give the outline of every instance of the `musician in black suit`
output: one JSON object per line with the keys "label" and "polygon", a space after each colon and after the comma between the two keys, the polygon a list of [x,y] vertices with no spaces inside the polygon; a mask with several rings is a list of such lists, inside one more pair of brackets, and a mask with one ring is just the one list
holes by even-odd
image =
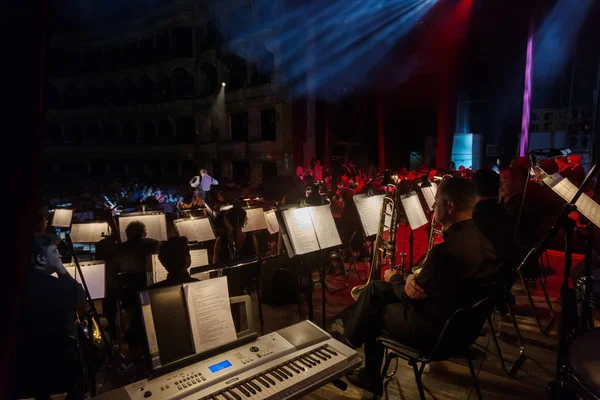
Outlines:
{"label": "musician in black suit", "polygon": [[499,202],[499,187],[500,179],[499,174],[488,168],[477,170],[473,175],[471,179],[476,189],[476,203],[473,210],[473,220],[477,227],[490,242],[494,248],[499,263],[505,261],[516,262],[519,254],[517,248],[515,240],[515,227],[511,219],[504,208]]}
{"label": "musician in black suit", "polygon": [[167,278],[163,281],[155,283],[149,286],[148,290],[198,281],[198,279],[190,277],[188,270],[191,264],[191,257],[188,244],[188,239],[185,237],[171,237],[166,241],[161,243],[159,247],[158,256],[159,260],[168,273]]}
{"label": "musician in black suit", "polygon": [[365,346],[365,366],[347,377],[352,383],[376,394],[382,394],[383,386],[380,376],[384,348],[375,340],[383,331],[387,331],[400,341],[423,351],[430,351],[448,318],[458,309],[472,304],[485,295],[477,290],[480,285],[493,283],[496,278],[497,262],[493,247],[477,228],[472,218],[472,212],[476,197],[474,185],[466,179],[452,178],[441,183],[437,193],[434,208],[435,218],[444,228],[444,242],[432,248],[427,260],[418,276],[410,275],[405,279],[394,271],[386,271],[385,281],[373,281],[366,286],[352,309],[349,317],[345,323],[344,335],[348,343],[354,347]]}
{"label": "musician in black suit", "polygon": [[23,398],[27,397],[46,398],[53,394],[68,393],[68,399],[81,398],[80,381],[82,369],[77,350],[76,310],[85,306],[86,294],[83,288],[67,271],[63,265],[54,236],[39,234],[34,237],[33,241],[26,288],[23,301],[24,307],[20,324],[20,335],[12,361],[10,398]]}

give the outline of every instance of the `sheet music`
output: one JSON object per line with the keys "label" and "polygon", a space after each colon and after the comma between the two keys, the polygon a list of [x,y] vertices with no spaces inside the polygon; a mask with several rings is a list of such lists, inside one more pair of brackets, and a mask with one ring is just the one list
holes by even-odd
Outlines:
{"label": "sheet music", "polygon": [[321,249],[326,249],[335,246],[341,245],[341,241],[329,204],[324,205],[313,207],[309,207],[310,216],[312,220],[315,233]]}
{"label": "sheet music", "polygon": [[97,223],[92,223],[72,224],[70,231],[71,238],[74,243],[95,243],[100,241],[104,238],[102,234],[107,235],[109,234],[109,228],[108,223],[104,222],[95,222]]}
{"label": "sheet music", "polygon": [[[105,297],[105,262],[82,262],[80,266],[92,299],[101,299]],[[74,264],[64,264],[65,268],[69,273],[73,277],[81,284],[83,283]]]}
{"label": "sheet music", "polygon": [[295,254],[299,255],[308,253],[319,250],[319,245],[316,234],[314,230],[310,214],[309,207],[284,210],[282,213],[293,247]]}
{"label": "sheet music", "polygon": [[191,329],[196,353],[200,353],[236,340],[237,338],[230,307],[229,295],[227,284],[227,276],[203,281],[186,284],[184,286],[184,291],[189,313]]}
{"label": "sheet music", "polygon": [[411,230],[417,229],[428,223],[428,222],[420,202],[418,195],[415,193],[407,197],[401,199],[403,207],[409,223]]}
{"label": "sheet music", "polygon": [[195,241],[200,243],[206,241],[215,240],[215,235],[211,224],[209,218],[198,218],[190,219],[187,218],[183,219],[179,219],[174,221],[176,229],[177,229],[179,236],[183,236],[187,237],[189,241]]}
{"label": "sheet music", "polygon": [[437,186],[435,183],[431,183],[432,186],[423,188],[421,186],[421,190],[427,205],[430,211],[433,211],[435,201],[435,197],[437,192]]}
{"label": "sheet music", "polygon": [[208,249],[193,249],[195,250],[190,250],[191,262],[190,268],[188,268],[188,273],[192,267],[197,267],[209,265],[208,253]]}
{"label": "sheet music", "polygon": [[579,212],[591,221],[595,226],[600,227],[600,206],[595,201],[585,194],[581,194],[575,204]]}
{"label": "sheet music", "polygon": [[220,207],[220,211],[226,211],[233,208],[233,205],[224,205]]}
{"label": "sheet music", "polygon": [[165,214],[146,214],[148,215],[128,216],[123,215],[119,217],[119,228],[122,242],[127,241],[125,230],[128,224],[133,221],[140,221],[145,224],[147,232],[147,237],[161,241],[167,240],[166,218]]}
{"label": "sheet music", "polygon": [[53,215],[52,222],[52,226],[55,227],[67,228],[71,226],[71,223],[73,215],[73,209],[55,209]]}
{"label": "sheet music", "polygon": [[264,212],[264,216],[267,228],[270,234],[278,233],[279,231],[279,224],[274,210]]}
{"label": "sheet music", "polygon": [[[384,195],[368,196],[364,194],[354,195],[353,200],[356,206],[363,226],[364,232],[367,237],[376,235],[378,231],[381,211]],[[390,226],[391,216],[386,216],[386,226]]]}
{"label": "sheet music", "polygon": [[152,360],[153,365],[156,363],[160,364],[159,351],[155,328],[153,318],[151,306],[149,296],[147,291],[143,291],[145,292],[138,293],[142,307],[142,312],[145,329],[148,345],[149,353]]}
{"label": "sheet music", "polygon": [[548,186],[558,194],[566,201],[570,203],[577,191],[579,189],[566,178],[557,173],[556,173],[543,179],[544,183]]}
{"label": "sheet music", "polygon": [[153,279],[153,283],[161,282],[162,281],[166,280],[168,273],[167,271],[160,261],[157,254],[152,254],[152,263]]}
{"label": "sheet music", "polygon": [[266,221],[265,220],[264,213],[262,208],[252,208],[246,209],[247,217],[247,223],[242,229],[243,232],[249,232],[256,231],[264,229],[267,229]]}

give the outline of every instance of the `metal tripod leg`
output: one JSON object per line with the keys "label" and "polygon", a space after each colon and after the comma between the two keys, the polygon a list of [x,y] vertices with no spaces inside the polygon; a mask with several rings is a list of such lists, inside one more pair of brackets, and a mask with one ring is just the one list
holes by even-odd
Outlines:
{"label": "metal tripod leg", "polygon": [[517,339],[517,343],[519,347],[519,356],[512,365],[507,363],[504,358],[501,350],[493,323],[489,316],[487,320],[490,329],[490,333],[494,342],[498,355],[500,361],[501,367],[510,378],[514,378],[519,369],[522,367],[526,359],[525,350],[518,325],[515,317],[510,306],[507,301],[506,307],[508,307],[511,317],[511,321],[513,325]]}
{"label": "metal tripod leg", "polygon": [[[394,367],[392,371],[390,372],[388,372],[390,362],[387,363],[387,367],[384,371],[385,375],[384,377],[387,379],[391,379],[396,373],[398,368],[398,359],[397,357],[393,357],[394,365]],[[385,352],[386,359],[387,359],[389,351],[387,348]]]}
{"label": "metal tripod leg", "polygon": [[529,304],[535,319],[537,325],[540,330],[544,335],[548,335],[549,328],[553,325],[555,321],[555,317],[551,302],[547,293],[546,288],[542,280],[544,279],[538,278],[544,294],[545,300],[550,312],[550,318],[544,326],[541,321],[537,311],[530,291],[527,285],[524,277],[522,271],[518,271],[520,279],[527,296]]}

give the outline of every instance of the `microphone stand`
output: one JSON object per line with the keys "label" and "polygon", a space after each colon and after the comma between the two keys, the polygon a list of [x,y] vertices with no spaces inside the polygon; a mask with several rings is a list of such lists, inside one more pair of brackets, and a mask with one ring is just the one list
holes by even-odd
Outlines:
{"label": "microphone stand", "polygon": [[569,218],[569,213],[576,209],[575,204],[582,194],[583,190],[598,171],[600,164],[594,164],[570,202],[566,204],[561,214],[555,220],[553,225],[543,238],[527,255],[518,268],[519,270],[530,261],[535,259],[545,250],[560,228],[564,229],[565,241],[565,256],[562,286],[560,290],[561,300],[561,313],[558,330],[558,348],[556,372],[556,379],[550,382],[546,388],[550,399],[571,400],[577,398],[574,389],[568,386],[569,377],[566,361],[569,343],[576,331],[578,326],[577,319],[578,315],[576,294],[574,289],[569,289],[569,283],[572,266],[572,237],[576,222]]}
{"label": "microphone stand", "polygon": [[[80,264],[76,255],[70,233],[65,232],[65,238],[74,262],[76,270],[76,277],[78,273],[81,279],[81,283],[86,293],[86,301],[89,307],[89,311],[86,311],[87,326],[88,330],[87,334],[88,338],[93,344],[93,326],[94,322],[97,323],[101,339],[104,345],[104,350],[108,356],[108,369],[111,369],[112,361],[110,346],[103,330],[100,324],[98,314],[81,268]],[[91,397],[96,397],[96,383],[94,370],[92,374],[88,374],[87,367],[84,363],[83,367],[89,379],[91,377],[90,393]]]}

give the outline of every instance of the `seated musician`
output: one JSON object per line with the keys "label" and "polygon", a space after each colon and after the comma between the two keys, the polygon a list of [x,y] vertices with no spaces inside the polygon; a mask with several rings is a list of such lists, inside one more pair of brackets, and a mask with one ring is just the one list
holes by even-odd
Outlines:
{"label": "seated musician", "polygon": [[[213,252],[213,264],[224,263],[240,259],[252,257],[258,255],[258,242],[255,235],[251,232],[243,232],[242,229],[247,222],[247,213],[241,206],[236,206],[226,211],[224,218],[225,232],[216,239]],[[228,279],[229,292],[230,296],[235,296],[243,294],[249,287],[252,276],[250,271],[246,269],[241,271],[234,270],[229,272]]]}
{"label": "seated musician", "polygon": [[171,237],[166,241],[160,244],[158,252],[158,258],[168,273],[166,280],[149,285],[148,289],[152,289],[182,284],[197,281],[198,279],[190,277],[188,270],[191,264],[191,258],[188,243],[188,239],[185,237]]}
{"label": "seated musician", "polygon": [[494,283],[496,276],[497,262],[492,245],[477,228],[471,216],[476,197],[475,189],[468,179],[452,178],[440,184],[434,205],[435,220],[444,228],[444,242],[432,248],[427,260],[418,275],[410,275],[405,279],[393,269],[385,272],[385,281],[376,280],[367,285],[354,305],[345,324],[344,334],[348,343],[354,347],[365,346],[365,366],[347,377],[351,383],[376,394],[382,394],[383,384],[380,378],[384,349],[375,339],[384,331],[388,332],[401,342],[423,351],[431,351],[447,319],[458,309],[471,305],[485,295],[477,290],[480,285]]}
{"label": "seated musician", "polygon": [[159,241],[151,238],[147,238],[147,230],[145,224],[140,221],[131,221],[125,229],[127,241],[121,244],[118,250],[119,254],[118,258],[119,272],[152,272],[151,255],[157,252]]}
{"label": "seated musician", "polygon": [[10,398],[23,398],[27,397],[46,398],[53,394],[68,393],[68,399],[81,398],[80,378],[82,370],[77,350],[76,310],[84,306],[86,298],[86,294],[83,288],[67,271],[62,263],[54,236],[41,234],[34,237],[32,246],[30,263],[23,301],[23,308],[20,331],[16,348],[13,354],[12,362]]}
{"label": "seated musician", "polygon": [[476,188],[476,203],[473,210],[473,220],[477,227],[490,242],[494,248],[499,264],[505,261],[510,262],[518,262],[518,253],[515,241],[515,227],[503,206],[499,202],[499,189],[500,177],[496,172],[489,168],[485,168],[477,171],[473,174],[471,180]]}
{"label": "seated musician", "polygon": [[200,208],[205,206],[205,203],[200,191],[196,189],[193,193],[191,201],[188,203],[182,202],[184,201],[179,201],[178,204],[182,209],[185,209]]}

